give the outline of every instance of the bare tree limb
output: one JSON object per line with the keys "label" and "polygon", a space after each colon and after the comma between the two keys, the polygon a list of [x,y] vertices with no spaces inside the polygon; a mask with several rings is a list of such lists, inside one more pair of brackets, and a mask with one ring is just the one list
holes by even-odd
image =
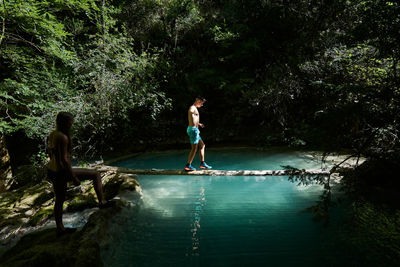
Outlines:
{"label": "bare tree limb", "polygon": [[16,34],[11,33],[7,34],[13,39],[16,41],[21,41],[26,43],[33,47],[40,52],[42,52],[42,49],[32,42],[25,39],[21,36]]}

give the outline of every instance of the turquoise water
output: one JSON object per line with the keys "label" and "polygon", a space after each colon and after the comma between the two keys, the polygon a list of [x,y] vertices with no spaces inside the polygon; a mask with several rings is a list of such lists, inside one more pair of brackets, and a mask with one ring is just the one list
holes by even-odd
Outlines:
{"label": "turquoise water", "polygon": [[[142,199],[137,207],[128,208],[114,218],[110,227],[110,235],[111,243],[102,248],[102,256],[105,266],[326,266],[326,261],[331,262],[337,253],[326,240],[327,229],[312,220],[312,214],[301,212],[306,208],[315,203],[322,191],[322,185],[298,186],[288,181],[287,177],[225,176],[139,176],[139,182],[143,191]],[[281,169],[280,165],[292,165],[299,168],[319,167],[318,163],[307,160],[300,152],[259,151],[251,149],[220,149],[207,152],[207,161],[218,169],[236,170],[241,169]],[[173,151],[168,152],[144,154],[114,165],[135,168],[182,168],[185,163],[188,151]]]}
{"label": "turquoise water", "polygon": [[[314,153],[309,153],[289,150],[275,149],[266,151],[248,148],[221,148],[219,149],[206,149],[206,161],[216,169],[231,170],[277,170],[282,169],[281,165],[289,165],[300,168],[321,168],[321,163],[310,156]],[[141,168],[145,169],[149,168],[166,169],[183,169],[187,161],[189,151],[183,150],[181,151],[168,151],[142,154],[113,164],[113,165],[131,168]],[[193,167],[198,168],[200,163],[198,153],[193,162]]]}

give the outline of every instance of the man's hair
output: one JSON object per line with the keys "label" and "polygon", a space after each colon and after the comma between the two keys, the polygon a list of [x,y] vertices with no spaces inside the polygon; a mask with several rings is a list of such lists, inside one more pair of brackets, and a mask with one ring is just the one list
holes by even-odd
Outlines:
{"label": "man's hair", "polygon": [[196,99],[196,101],[199,100],[203,102],[207,101],[206,100],[205,98],[201,96],[197,96]]}

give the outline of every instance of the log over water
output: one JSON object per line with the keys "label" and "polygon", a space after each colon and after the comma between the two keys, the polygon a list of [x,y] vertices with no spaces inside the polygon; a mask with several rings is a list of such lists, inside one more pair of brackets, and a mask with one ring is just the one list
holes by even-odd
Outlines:
{"label": "log over water", "polygon": [[98,166],[97,170],[101,172],[106,172],[123,173],[141,175],[190,175],[213,176],[275,176],[298,175],[329,175],[329,171],[314,169],[304,170],[212,170],[198,170],[189,172],[184,170],[178,169],[134,169],[118,167],[108,166]]}

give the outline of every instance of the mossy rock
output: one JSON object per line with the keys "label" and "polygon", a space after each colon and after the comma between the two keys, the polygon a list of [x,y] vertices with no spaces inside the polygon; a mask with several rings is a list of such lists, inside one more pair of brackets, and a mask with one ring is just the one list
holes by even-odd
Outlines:
{"label": "mossy rock", "polygon": [[125,174],[117,174],[106,180],[104,187],[104,195],[105,199],[111,199],[117,195],[118,194],[124,191],[134,191],[138,185],[137,181],[133,178],[137,176],[132,176]]}
{"label": "mossy rock", "polygon": [[73,235],[71,235],[56,239],[56,229],[47,229],[45,230],[32,233],[25,236],[19,241],[17,245],[12,248],[8,251],[0,258],[1,266],[16,266],[14,267],[22,266],[70,266],[74,259],[74,251],[70,251],[70,242],[73,238]]}
{"label": "mossy rock", "polygon": [[116,179],[111,179],[111,180],[107,182],[104,186],[103,190],[104,198],[107,199],[111,199],[117,195],[119,191],[120,187],[123,182],[122,180]]}
{"label": "mossy rock", "polygon": [[118,193],[120,193],[124,191],[135,191],[136,189],[139,185],[136,179],[134,179],[138,177],[137,176],[133,176],[127,175],[125,174],[123,177],[124,181],[121,185]]}
{"label": "mossy rock", "polygon": [[32,216],[28,222],[28,224],[32,226],[36,226],[38,224],[43,222],[53,215],[53,207],[45,207],[47,208],[43,208],[37,212]]}
{"label": "mossy rock", "polygon": [[23,217],[21,216],[17,216],[9,218],[5,218],[2,216],[0,216],[0,228],[2,228],[8,225],[19,225],[23,223]]}
{"label": "mossy rock", "polygon": [[45,191],[42,193],[34,200],[33,205],[36,206],[42,205],[48,201],[54,198],[54,193],[51,191]]}
{"label": "mossy rock", "polygon": [[[42,181],[34,185],[30,184],[11,191],[4,192],[0,194],[0,228],[6,227],[15,230],[29,226],[35,226],[43,223],[50,218],[53,214],[54,195],[51,183],[46,181]],[[67,211],[72,212],[81,211],[89,208],[98,207],[98,201],[91,182],[87,182],[78,187],[69,187],[64,205]],[[121,174],[112,174],[103,178],[104,190],[105,199],[111,199],[123,191],[129,190],[130,191],[134,190],[138,184],[136,180],[131,175]],[[37,262],[37,266],[46,256],[46,253],[44,252],[35,257],[34,262]],[[26,265],[21,257],[21,263],[14,263],[18,266]],[[53,265],[51,259],[45,262],[54,266],[60,266],[56,264]],[[75,262],[83,262],[85,258],[90,258],[86,256]],[[18,234],[12,234],[9,239],[15,238]],[[93,251],[89,255],[96,255]],[[15,265],[4,265],[7,266],[13,266]],[[86,265],[90,266],[90,262]]]}
{"label": "mossy rock", "polygon": [[124,204],[122,201],[117,201],[117,205],[112,208],[99,210],[91,215],[88,222],[83,229],[74,233],[59,237],[56,237],[56,229],[47,229],[31,233],[23,237],[17,244],[0,257],[0,267],[24,267],[28,266],[33,267],[51,266],[58,267],[75,267],[79,266],[90,267],[94,267],[103,266],[100,253],[100,246],[102,242],[106,242],[107,236],[108,223],[113,216],[123,208]]}
{"label": "mossy rock", "polygon": [[9,188],[9,190],[14,190],[26,185],[38,183],[44,179],[45,175],[44,168],[39,168],[34,166],[28,165],[22,165],[17,168],[13,177],[12,182]]}
{"label": "mossy rock", "polygon": [[96,241],[92,240],[86,240],[80,243],[80,247],[78,253],[81,256],[76,259],[75,267],[76,266],[103,266],[100,253],[100,247],[98,243]]}
{"label": "mossy rock", "polygon": [[67,204],[67,211],[70,212],[82,211],[82,210],[91,208],[99,206],[98,205],[98,203],[95,197],[91,194],[81,194],[77,196]]}
{"label": "mossy rock", "polygon": [[[7,225],[22,225],[27,222],[31,226],[36,224],[49,217],[49,212],[42,210],[41,206],[51,199],[53,196],[51,189],[51,185],[44,181],[33,186],[31,185],[27,185],[12,191],[4,192],[0,195],[0,226],[3,227]],[[48,207],[50,205],[45,205],[44,208]],[[39,213],[35,211],[39,209]],[[33,215],[33,217],[28,217]]]}

